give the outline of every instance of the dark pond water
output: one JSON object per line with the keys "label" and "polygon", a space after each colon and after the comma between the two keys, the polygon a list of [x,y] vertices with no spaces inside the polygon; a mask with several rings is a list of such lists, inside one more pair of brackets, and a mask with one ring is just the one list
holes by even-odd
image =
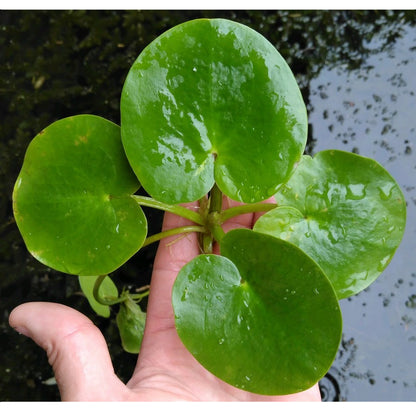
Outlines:
{"label": "dark pond water", "polygon": [[[29,141],[36,133],[56,119],[79,113],[90,112],[118,122],[118,102],[122,84],[129,67],[141,49],[160,33],[178,23],[197,17],[226,17],[249,25],[266,36],[289,62],[300,84],[309,109],[310,125],[309,152],[313,154],[324,149],[342,149],[377,159],[394,176],[402,188],[407,201],[408,221],[403,241],[390,265],[372,286],[358,295],[341,302],[344,320],[343,340],[333,367],[320,384],[324,400],[365,401],[379,400],[404,401],[416,399],[416,99],[416,12],[281,11],[177,11],[79,12],[0,12],[0,297],[0,400],[60,400],[44,353],[30,341],[14,333],[7,325],[8,315],[14,306],[29,300],[48,300],[67,304],[89,315],[105,334],[118,375],[124,380],[129,379],[136,357],[121,350],[114,322],[95,317],[80,294],[76,281],[41,265],[28,255],[13,221],[11,209],[11,191]],[[113,278],[121,285],[144,285],[150,276],[154,249],[149,248],[132,260]],[[160,220],[160,214],[154,214],[154,220]]]}
{"label": "dark pond water", "polygon": [[[343,342],[337,358],[328,376],[322,383],[323,390],[328,393],[328,399],[337,397],[341,400],[416,400],[416,173],[416,28],[404,25],[402,37],[391,44],[387,50],[373,54],[356,70],[349,71],[342,67],[324,68],[310,84],[310,121],[316,141],[312,153],[331,148],[351,151],[373,158],[382,164],[395,178],[403,190],[407,203],[407,225],[402,243],[390,264],[376,282],[363,292],[356,296],[341,302],[344,321]],[[379,34],[368,45],[369,49],[376,51],[383,39]]]}

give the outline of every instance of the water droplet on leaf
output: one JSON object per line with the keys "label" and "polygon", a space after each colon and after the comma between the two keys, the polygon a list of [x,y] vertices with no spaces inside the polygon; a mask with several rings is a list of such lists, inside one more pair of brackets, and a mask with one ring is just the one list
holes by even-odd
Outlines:
{"label": "water droplet on leaf", "polygon": [[351,184],[347,186],[347,191],[346,198],[352,200],[359,200],[363,199],[366,195],[366,186],[362,184]]}
{"label": "water droplet on leaf", "polygon": [[339,236],[338,230],[337,230],[333,228],[329,230],[328,234],[329,240],[330,240],[332,244],[337,244],[340,238],[340,234]]}
{"label": "water droplet on leaf", "polygon": [[393,190],[393,185],[391,184],[386,184],[380,187],[379,188],[380,199],[387,200],[391,198]]}
{"label": "water droplet on leaf", "polygon": [[188,287],[185,287],[184,291],[181,298],[181,301],[186,301],[188,297]]}
{"label": "water droplet on leaf", "polygon": [[391,257],[392,256],[388,255],[381,260],[378,266],[377,270],[381,272],[382,271],[386,268],[391,259]]}

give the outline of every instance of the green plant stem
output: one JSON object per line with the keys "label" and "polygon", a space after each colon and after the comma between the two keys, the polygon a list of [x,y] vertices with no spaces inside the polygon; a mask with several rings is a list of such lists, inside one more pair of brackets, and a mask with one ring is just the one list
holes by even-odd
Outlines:
{"label": "green plant stem", "polygon": [[187,226],[179,227],[168,230],[163,231],[159,233],[153,235],[147,238],[146,239],[142,247],[144,247],[160,240],[166,237],[167,237],[180,234],[184,234],[194,232],[204,233],[207,231],[204,227],[196,225],[189,225],[191,226]]}
{"label": "green plant stem", "polygon": [[216,184],[215,183],[212,189],[211,188],[210,197],[210,202],[209,211],[210,213],[215,212],[221,212],[222,207],[222,203],[223,197],[222,193]]}
{"label": "green plant stem", "polygon": [[122,296],[118,298],[103,298],[99,293],[99,289],[102,283],[107,276],[108,275],[101,275],[96,279],[93,290],[93,295],[96,301],[101,304],[103,305],[110,306],[120,303],[126,300],[126,296]]}
{"label": "green plant stem", "polygon": [[139,294],[129,294],[129,297],[134,300],[136,301],[140,301],[143,298],[149,295],[150,291],[148,290],[144,292]]}
{"label": "green plant stem", "polygon": [[103,298],[99,293],[99,289],[104,280],[108,275],[100,275],[96,280],[94,285],[93,292],[94,297],[97,302],[103,305],[110,306],[126,301],[129,298],[135,301],[139,301],[145,297],[149,295],[149,289],[141,293],[135,294],[131,294],[127,291],[123,291],[120,297],[116,298]]}
{"label": "green plant stem", "polygon": [[158,209],[175,214],[182,217],[190,220],[195,223],[200,225],[204,225],[204,221],[201,215],[197,212],[191,210],[180,205],[173,205],[164,203],[156,200],[152,198],[138,195],[131,195],[136,201],[139,205]]}
{"label": "green plant stem", "polygon": [[220,224],[217,224],[213,226],[211,230],[211,233],[213,237],[216,242],[220,242],[225,233],[223,229]]}
{"label": "green plant stem", "polygon": [[263,203],[258,203],[242,205],[236,206],[225,210],[220,213],[220,222],[222,223],[236,216],[248,213],[261,212],[266,212],[278,207],[278,204],[272,203],[265,203],[261,202]]}
{"label": "green plant stem", "polygon": [[209,205],[208,209],[209,210],[205,209],[204,214],[206,221],[207,232],[203,236],[201,241],[202,245],[202,251],[205,253],[212,253],[213,244],[214,240],[218,242],[221,240],[225,233],[222,228],[220,219],[220,215],[222,208],[223,194],[215,183],[210,192]]}

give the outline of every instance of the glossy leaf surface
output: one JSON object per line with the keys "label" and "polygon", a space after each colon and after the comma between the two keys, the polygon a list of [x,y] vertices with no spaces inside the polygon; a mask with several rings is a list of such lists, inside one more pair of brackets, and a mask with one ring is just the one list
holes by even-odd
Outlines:
{"label": "glossy leaf surface", "polygon": [[330,282],[314,261],[295,246],[285,241],[249,230],[237,229],[226,234],[222,240],[221,255],[200,255],[187,264],[179,273],[173,288],[173,302],[177,331],[183,343],[201,364],[216,376],[237,387],[260,394],[286,394],[301,391],[313,385],[326,373],[334,358],[339,344],[342,328],[341,315],[336,295]]}
{"label": "glossy leaf surface", "polygon": [[221,191],[235,200],[249,202],[261,201],[274,194],[279,184],[285,181],[302,154],[306,143],[307,124],[306,111],[297,83],[287,64],[271,43],[258,33],[243,25],[223,19],[200,19],[181,24],[166,32],[145,48],[133,65],[125,81],[121,99],[121,120],[122,138],[129,161],[143,186],[150,195],[164,202],[175,203],[197,200],[207,193],[216,181]]}
{"label": "glossy leaf surface", "polygon": [[287,240],[297,245],[314,259],[323,269],[334,285],[339,298],[344,298],[357,293],[373,282],[388,265],[403,236],[406,218],[406,208],[404,196],[396,182],[385,169],[374,160],[343,151],[328,150],[318,153],[313,159],[305,155],[289,182],[280,188],[275,198],[281,206],[262,216],[255,225],[255,230]]}
{"label": "glossy leaf surface", "polygon": [[119,267],[141,247],[147,232],[147,224],[142,210],[130,195],[139,188],[139,184],[126,159],[121,142],[119,127],[109,121],[99,117],[87,115],[81,115],[60,120],[52,124],[36,136],[29,145],[22,168],[15,185],[13,197],[15,219],[26,244],[33,256],[43,263],[65,273],[80,275],[102,275],[107,274]]}
{"label": "glossy leaf surface", "polygon": [[[82,291],[86,297],[92,309],[100,316],[107,318],[110,316],[110,308],[108,305],[104,305],[98,302],[95,298],[93,292],[95,283],[98,276],[79,276],[79,280],[80,286]],[[99,288],[99,295],[103,298],[118,298],[118,290],[116,286],[112,280],[107,276],[102,282]]]}
{"label": "glossy leaf surface", "polygon": [[146,313],[142,311],[139,305],[129,298],[120,305],[119,311],[116,317],[116,321],[122,343],[123,348],[126,352],[137,354],[140,350],[143,337],[146,318]]}

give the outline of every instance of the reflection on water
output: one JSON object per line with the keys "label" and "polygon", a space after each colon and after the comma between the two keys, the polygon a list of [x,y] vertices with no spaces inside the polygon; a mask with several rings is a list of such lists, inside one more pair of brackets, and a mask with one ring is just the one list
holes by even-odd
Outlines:
{"label": "reflection on water", "polygon": [[[414,400],[416,396],[416,362],[414,358],[416,350],[416,269],[415,248],[416,226],[416,112],[416,28],[402,25],[402,37],[397,38],[387,49],[370,55],[358,68],[351,70],[342,67],[324,68],[310,84],[310,122],[313,133],[313,153],[330,148],[351,151],[377,160],[391,173],[403,190],[407,204],[407,226],[402,243],[389,266],[373,285],[357,296],[341,301],[344,320],[344,338],[333,366],[328,375],[321,383],[321,389],[325,399],[354,401],[365,400]],[[386,38],[387,30],[370,41],[366,46],[376,51]]]}

